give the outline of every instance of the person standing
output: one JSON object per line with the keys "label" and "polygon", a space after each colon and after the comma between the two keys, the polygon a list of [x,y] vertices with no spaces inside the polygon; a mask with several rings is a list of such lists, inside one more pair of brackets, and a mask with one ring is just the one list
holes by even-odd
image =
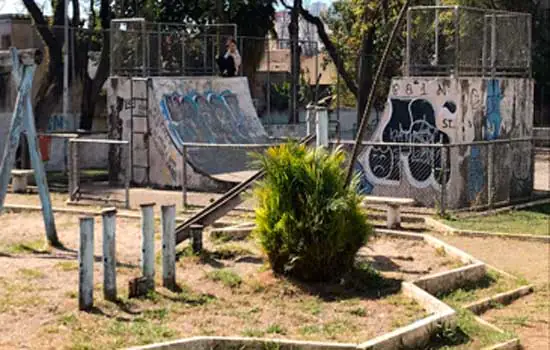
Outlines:
{"label": "person standing", "polygon": [[218,56],[217,60],[218,66],[222,76],[227,77],[233,77],[237,75],[241,66],[242,60],[239,52],[237,48],[237,44],[235,39],[229,38],[226,44],[226,53],[222,56]]}

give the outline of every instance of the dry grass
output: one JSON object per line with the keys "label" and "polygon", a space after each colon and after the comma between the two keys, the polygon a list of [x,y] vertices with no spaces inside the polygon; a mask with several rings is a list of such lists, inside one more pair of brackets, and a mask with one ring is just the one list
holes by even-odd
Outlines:
{"label": "dry grass", "polygon": [[[382,275],[374,275],[370,268],[355,276],[354,284],[305,285],[271,274],[258,248],[251,240],[222,244],[205,239],[205,253],[195,257],[187,246],[180,247],[180,259],[177,265],[177,278],[181,291],[173,292],[160,288],[146,298],[126,300],[128,280],[139,275],[140,234],[138,221],[118,220],[117,225],[118,287],[121,299],[117,304],[102,300],[101,231],[100,220],[96,218],[95,253],[98,258],[95,267],[95,309],[90,313],[78,313],[77,291],[78,271],[76,251],[78,244],[78,216],[56,215],[56,221],[61,224],[60,237],[70,250],[45,252],[39,249],[43,241],[42,220],[39,214],[13,214],[2,215],[4,228],[0,247],[33,246],[30,250],[18,250],[16,255],[0,255],[0,332],[0,348],[33,348],[110,349],[198,335],[283,337],[293,339],[361,342],[424,317],[426,311],[393,288],[397,282],[383,276],[416,276],[445,268],[448,257],[438,257],[427,248],[397,241],[372,241],[370,249],[374,249],[376,260],[373,264],[381,267]],[[401,257],[404,247],[409,247],[412,258]],[[160,283],[161,265],[157,264],[157,287]],[[418,271],[411,271],[416,263]],[[384,252],[389,253],[382,262]]]}

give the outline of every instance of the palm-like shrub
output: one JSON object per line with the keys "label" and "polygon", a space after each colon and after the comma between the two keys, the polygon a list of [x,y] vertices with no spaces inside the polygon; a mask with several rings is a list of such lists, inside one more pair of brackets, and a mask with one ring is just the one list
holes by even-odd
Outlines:
{"label": "palm-like shrub", "polygon": [[258,205],[256,212],[256,233],[263,248],[268,256],[272,269],[278,273],[283,273],[305,281],[327,281],[339,278],[353,267],[356,253],[366,242],[372,232],[365,213],[361,211],[359,206],[361,198],[356,191],[359,179],[354,179],[350,187],[345,186],[346,173],[344,168],[345,154],[340,148],[330,152],[323,149],[309,149],[304,146],[292,143],[270,148],[264,155],[257,155],[260,164],[266,172],[264,179],[258,183],[254,192]]}

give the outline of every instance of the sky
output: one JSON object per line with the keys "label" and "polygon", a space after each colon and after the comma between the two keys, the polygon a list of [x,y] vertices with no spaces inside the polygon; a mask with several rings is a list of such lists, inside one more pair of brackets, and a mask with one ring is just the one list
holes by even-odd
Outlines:
{"label": "sky", "polygon": [[[26,13],[24,6],[21,0],[0,0],[0,14],[22,13]],[[50,0],[37,0],[38,4],[43,6],[47,14],[51,12]],[[323,2],[329,4],[334,0],[305,0],[304,3],[310,2],[311,3],[318,1]],[[69,17],[72,11],[69,9]],[[290,0],[289,3],[293,3]]]}

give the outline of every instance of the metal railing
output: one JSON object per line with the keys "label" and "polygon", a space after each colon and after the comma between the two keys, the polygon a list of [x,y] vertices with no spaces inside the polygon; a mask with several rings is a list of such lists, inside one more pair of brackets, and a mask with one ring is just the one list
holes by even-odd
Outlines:
{"label": "metal railing", "polygon": [[[451,144],[392,143],[382,142],[362,142],[363,147],[358,166],[361,182],[361,187],[364,192],[378,195],[414,198],[419,204],[437,209],[442,216],[449,210],[469,209],[476,210],[497,207],[531,198],[533,191],[534,157],[534,139],[530,137],[512,139]],[[352,145],[353,141],[332,141],[331,145],[341,145],[347,149]]]}
{"label": "metal railing", "polygon": [[460,6],[418,6],[409,8],[407,19],[406,76],[492,76],[512,76],[531,77],[531,17],[529,13],[508,12]]}
{"label": "metal railing", "polygon": [[[119,146],[125,148],[127,153],[129,154],[129,142],[127,141],[104,139],[95,139],[71,138],[69,141],[69,190],[69,201],[75,203],[82,197],[82,190],[80,184],[79,150],[79,144],[98,144]],[[129,156],[128,158],[128,162],[124,176],[124,207],[128,209],[130,208],[130,185],[131,177],[130,173],[132,164]]]}

